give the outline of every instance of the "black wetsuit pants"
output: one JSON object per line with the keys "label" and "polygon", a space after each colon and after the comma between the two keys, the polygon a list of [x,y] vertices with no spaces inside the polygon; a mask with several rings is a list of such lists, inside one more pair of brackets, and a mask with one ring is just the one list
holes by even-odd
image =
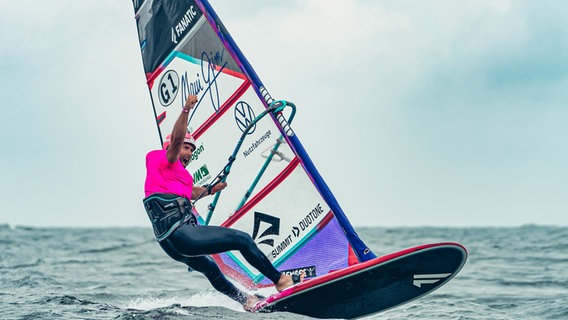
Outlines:
{"label": "black wetsuit pants", "polygon": [[188,221],[184,223],[165,239],[159,243],[163,249],[170,257],[187,265],[191,268],[204,274],[208,279],[215,289],[223,293],[242,304],[246,303],[247,295],[232,284],[222,273],[220,269],[210,254],[215,254],[233,250],[238,250],[250,264],[276,284],[281,274],[258,248],[256,244],[247,233],[234,229],[215,226],[198,226]]}

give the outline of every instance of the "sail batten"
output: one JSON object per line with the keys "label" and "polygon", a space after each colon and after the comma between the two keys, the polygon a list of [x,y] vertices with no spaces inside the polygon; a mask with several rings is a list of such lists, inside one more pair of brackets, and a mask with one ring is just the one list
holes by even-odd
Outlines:
{"label": "sail batten", "polygon": [[[294,273],[303,270],[308,272],[308,277],[316,277],[376,257],[358,236],[336,199],[316,168],[290,124],[295,112],[293,104],[281,103],[282,108],[274,109],[274,100],[209,3],[205,0],[133,0],[143,60],[160,139],[170,133],[188,94],[198,95],[199,105],[191,111],[188,128],[196,138],[197,147],[188,168],[198,186],[214,182],[218,172],[231,169],[224,177],[229,186],[211,203],[211,197],[197,201],[194,210],[200,222],[205,223],[204,214],[209,224],[235,228],[249,233],[258,246],[279,270]],[[249,265],[237,251],[213,256],[223,271],[232,278],[251,289],[272,285],[270,281]],[[210,212],[209,203],[215,210]]]}

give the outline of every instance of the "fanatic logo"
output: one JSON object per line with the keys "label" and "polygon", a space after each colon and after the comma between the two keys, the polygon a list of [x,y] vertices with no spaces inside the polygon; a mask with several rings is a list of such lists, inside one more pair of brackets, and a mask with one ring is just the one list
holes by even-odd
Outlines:
{"label": "fanatic logo", "polygon": [[178,39],[182,37],[185,33],[191,29],[195,23],[198,17],[199,12],[195,9],[192,4],[189,8],[174,27],[172,27],[172,39],[171,39],[174,44],[178,44]]}
{"label": "fanatic logo", "polygon": [[[257,239],[261,240],[257,244],[265,244],[274,247],[274,241],[273,237],[267,238],[266,237],[274,236],[278,236],[280,232],[280,219],[276,217],[270,215],[255,211],[254,220],[254,228],[252,238],[256,241]],[[263,232],[259,234],[262,226]],[[263,241],[262,238],[266,238]]]}
{"label": "fanatic logo", "polygon": [[[234,111],[234,115],[236,123],[241,132],[245,132],[248,126],[252,123],[256,116],[251,106],[244,102],[245,101],[241,101],[236,104]],[[256,128],[256,123],[248,132],[248,134],[252,134]]]}
{"label": "fanatic logo", "polygon": [[423,284],[434,284],[440,281],[441,280],[446,278],[452,274],[450,273],[446,273],[442,274],[428,274],[414,275],[413,285],[420,288]]}

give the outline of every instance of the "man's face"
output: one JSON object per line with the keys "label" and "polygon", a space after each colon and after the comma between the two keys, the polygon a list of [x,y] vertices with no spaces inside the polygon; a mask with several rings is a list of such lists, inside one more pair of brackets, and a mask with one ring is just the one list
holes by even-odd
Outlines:
{"label": "man's face", "polygon": [[188,143],[183,143],[180,153],[180,157],[179,158],[183,166],[186,167],[189,163],[194,150],[194,149],[192,145]]}

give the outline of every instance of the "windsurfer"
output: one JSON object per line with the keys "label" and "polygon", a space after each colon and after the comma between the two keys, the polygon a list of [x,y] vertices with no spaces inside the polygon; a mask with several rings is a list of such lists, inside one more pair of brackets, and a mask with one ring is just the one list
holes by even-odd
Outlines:
{"label": "windsurfer", "polygon": [[196,146],[194,138],[186,130],[189,112],[197,104],[197,97],[191,94],[186,101],[181,113],[175,124],[171,134],[164,143],[162,150],[150,151],[146,157],[145,208],[152,223],[155,235],[162,249],[173,259],[186,264],[191,269],[197,270],[206,276],[214,288],[242,304],[245,310],[249,310],[261,297],[240,291],[224,276],[219,267],[210,255],[237,249],[248,262],[274,283],[277,290],[281,291],[303,280],[305,273],[290,276],[279,272],[259,249],[249,234],[235,229],[216,226],[206,226],[198,225],[192,212],[191,199],[195,199],[203,194],[215,194],[226,187],[227,183],[218,183],[209,191],[204,187],[194,186],[192,176],[185,168],[189,163]]}

